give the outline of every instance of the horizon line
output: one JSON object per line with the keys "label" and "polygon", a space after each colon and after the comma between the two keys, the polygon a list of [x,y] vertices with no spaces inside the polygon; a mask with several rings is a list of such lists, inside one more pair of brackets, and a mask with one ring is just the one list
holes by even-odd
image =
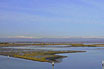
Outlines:
{"label": "horizon line", "polygon": [[48,38],[104,38],[104,36],[61,36],[49,37],[36,37],[24,36],[9,36],[7,37],[0,37],[1,38],[22,38],[26,39],[24,38],[29,39],[35,39]]}

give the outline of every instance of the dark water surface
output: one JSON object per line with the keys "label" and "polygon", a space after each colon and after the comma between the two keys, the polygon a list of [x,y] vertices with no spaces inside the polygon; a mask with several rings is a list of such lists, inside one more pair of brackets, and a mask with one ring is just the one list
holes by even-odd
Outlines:
{"label": "dark water surface", "polygon": [[[55,69],[102,69],[102,60],[104,60],[104,47],[72,47],[70,48],[62,48],[63,51],[63,49],[66,50],[64,49],[69,50],[84,50],[88,52],[80,53],[73,53],[59,54],[62,55],[68,56],[66,59],[65,57],[61,63],[55,63],[54,68]],[[50,63],[44,62],[40,62],[28,60],[17,58],[10,57],[9,60],[7,56],[0,56],[0,69],[52,69],[52,65]],[[31,49],[36,49],[35,47]],[[55,49],[58,50],[58,48]],[[22,48],[23,50],[23,47]]]}

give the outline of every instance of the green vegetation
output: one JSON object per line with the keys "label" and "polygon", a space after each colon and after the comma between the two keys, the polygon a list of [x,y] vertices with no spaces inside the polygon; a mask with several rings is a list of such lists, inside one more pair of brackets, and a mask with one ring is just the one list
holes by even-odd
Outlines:
{"label": "green vegetation", "polygon": [[19,49],[15,49],[3,48],[1,47],[15,46],[31,46],[29,45],[36,46],[40,45],[44,47],[46,46],[44,45],[67,45],[67,47],[104,47],[104,44],[94,44],[90,45],[89,43],[89,45],[81,44],[67,44],[61,43],[57,44],[53,43],[54,44],[50,43],[44,43],[34,44],[30,44],[20,43],[22,44],[16,43],[1,43],[0,41],[0,55],[3,55],[8,56],[8,55],[12,57],[20,58],[30,60],[44,62],[53,62],[51,61],[57,62],[61,62],[56,59],[61,59],[67,57],[67,56],[56,55],[56,54],[67,53],[73,53],[82,52],[86,52],[84,51],[48,51],[44,50],[40,51],[29,50],[25,49],[27,50],[21,49],[23,50]]}
{"label": "green vegetation", "polygon": [[20,43],[10,43],[4,42],[6,43],[0,43],[0,47],[4,47],[7,46],[5,47],[12,46],[24,46],[35,45],[39,46],[37,45],[43,45],[41,46],[48,45],[70,45],[70,47],[104,47],[104,44],[87,44],[89,45],[83,44],[78,44],[74,43],[70,44],[66,43],[45,43],[33,44]]}
{"label": "green vegetation", "polygon": [[[52,61],[56,62],[60,62],[60,61],[56,59],[61,59],[67,57],[67,56],[56,55],[56,54],[65,53],[73,53],[82,52],[86,52],[84,51],[33,51],[29,50],[27,51],[21,50],[23,51],[17,50],[10,50],[12,51],[8,50],[10,51],[2,51],[1,50],[0,55],[3,55],[8,56],[8,55],[12,57],[20,58],[30,60],[44,62],[52,62]],[[8,49],[3,49],[6,50]]]}

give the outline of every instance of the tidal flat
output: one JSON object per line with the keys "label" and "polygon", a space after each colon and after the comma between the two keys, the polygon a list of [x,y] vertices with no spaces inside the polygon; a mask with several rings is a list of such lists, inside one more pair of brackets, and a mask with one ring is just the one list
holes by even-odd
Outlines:
{"label": "tidal flat", "polygon": [[[78,46],[81,44],[77,45],[79,44],[74,44],[73,46],[68,44],[60,45],[62,44],[58,45],[60,44],[50,45],[51,44],[47,45],[43,44],[44,45],[22,45],[24,46],[17,44],[19,45],[14,44],[12,47],[12,45],[0,46],[0,55],[4,55],[1,57],[0,56],[0,60],[3,60],[0,63],[1,64],[5,63],[5,65],[7,65],[8,68],[4,68],[6,67],[4,66],[0,66],[0,68],[5,69],[13,68],[13,65],[15,69],[16,68],[21,67],[18,69],[23,69],[25,66],[26,68],[27,69],[29,68],[34,69],[34,68],[37,69],[47,69],[51,67],[49,64],[51,64],[53,61],[55,64],[54,68],[57,69],[70,69],[68,68],[75,69],[100,69],[102,68],[101,64],[101,60],[102,61],[104,57],[103,53],[104,51],[104,47],[100,47],[92,46],[91,47],[85,46]],[[37,62],[39,63],[38,67],[36,66]],[[7,59],[2,57],[6,56],[5,57],[7,56]],[[8,60],[8,61],[5,60],[9,59]],[[27,65],[29,67],[26,67]],[[18,64],[16,65],[13,64]],[[45,66],[42,66],[43,65]]]}
{"label": "tidal flat", "polygon": [[98,44],[94,44],[86,43],[88,44],[80,43],[0,43],[0,47],[4,47],[13,46],[25,46],[34,45],[32,46],[36,45],[34,46],[38,45],[36,46],[42,45],[40,46],[49,45],[60,45],[58,46],[62,45],[66,45],[72,47],[104,47],[104,43]]}
{"label": "tidal flat", "polygon": [[1,46],[0,51],[0,55],[3,55],[13,57],[25,59],[30,60],[44,62],[50,62],[54,61],[55,62],[60,62],[56,60],[59,59],[67,57],[68,56],[55,55],[57,54],[68,53],[72,53],[83,52],[87,52],[85,51],[73,51],[69,50],[65,51],[56,51],[50,50],[52,51],[48,50],[38,50],[24,49],[13,49],[9,48],[5,47],[7,48],[3,47],[3,49]]}

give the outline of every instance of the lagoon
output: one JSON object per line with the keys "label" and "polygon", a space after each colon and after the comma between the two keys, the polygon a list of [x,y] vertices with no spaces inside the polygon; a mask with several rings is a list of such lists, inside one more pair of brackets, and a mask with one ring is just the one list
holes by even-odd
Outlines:
{"label": "lagoon", "polygon": [[[34,50],[36,49],[41,50],[39,49],[44,50],[59,50],[57,51],[62,50],[76,50],[80,51],[78,50],[82,51],[80,50],[84,51],[88,51],[86,52],[72,53],[58,54],[59,55],[67,56],[65,59],[64,57],[60,63],[55,63],[54,68],[55,69],[102,69],[102,60],[104,60],[104,47],[59,47],[58,49],[58,46],[52,47],[53,46],[48,47],[50,46],[41,47],[41,46],[36,48],[35,46],[28,46],[24,47],[26,46],[22,46],[20,47],[8,47],[11,48],[25,49],[27,49],[25,48]],[[47,62],[41,62],[29,60],[17,58],[10,57],[9,60],[7,56],[2,56],[1,54],[0,59],[0,69],[52,69],[52,64]]]}

